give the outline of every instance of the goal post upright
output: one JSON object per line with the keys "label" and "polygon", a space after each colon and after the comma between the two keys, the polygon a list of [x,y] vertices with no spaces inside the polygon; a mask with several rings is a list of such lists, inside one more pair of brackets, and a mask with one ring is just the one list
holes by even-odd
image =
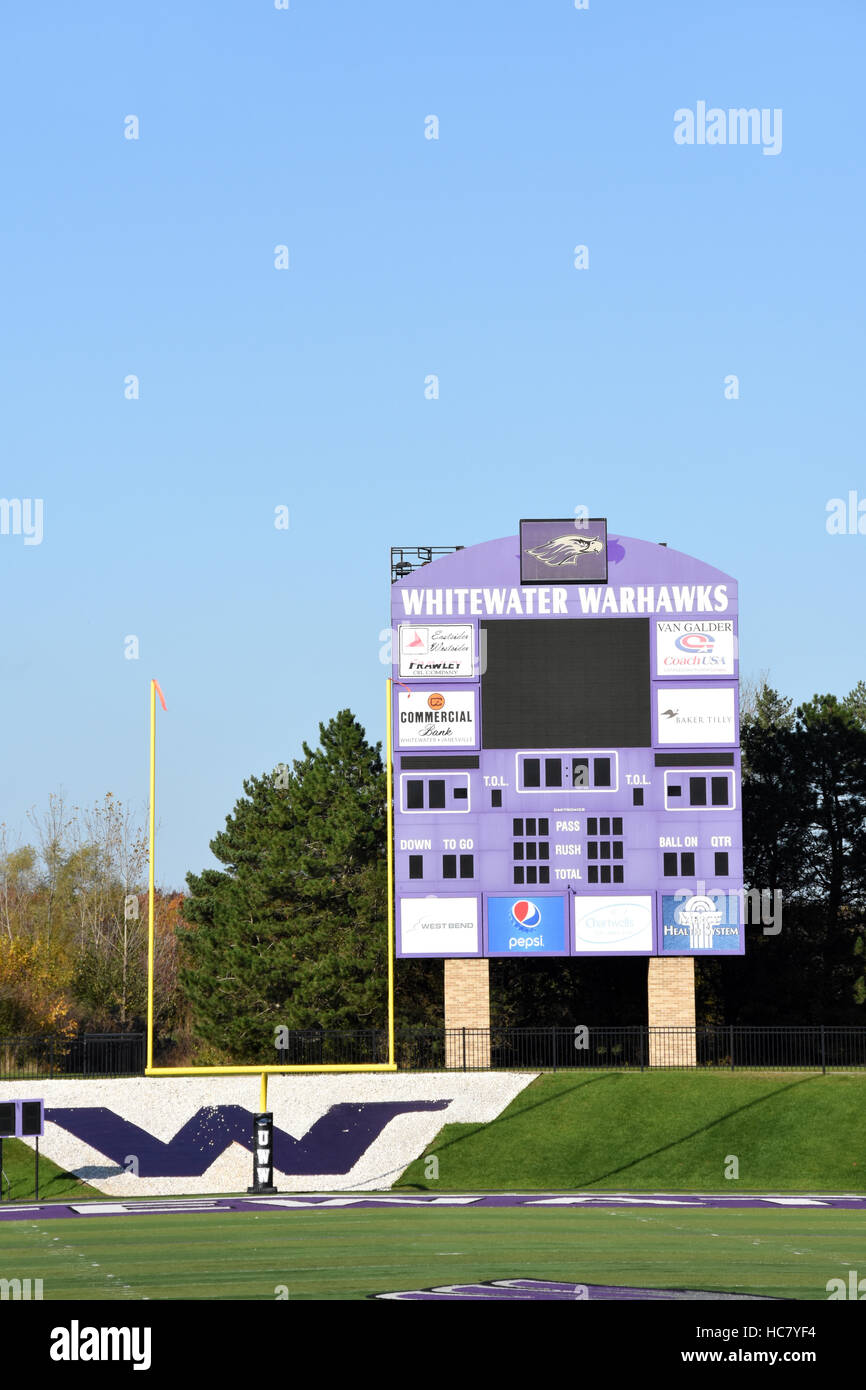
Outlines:
{"label": "goal post upright", "polygon": [[387,831],[387,924],[388,946],[388,1032],[389,1066],[396,1070],[395,1051],[394,988],[394,962],[395,940],[394,901],[393,822],[393,760],[392,679],[388,676],[386,684],[386,809]]}
{"label": "goal post upright", "polygon": [[154,957],[154,872],[155,850],[155,722],[156,682],[151,678],[150,685],[149,785],[149,846],[148,869],[148,969],[147,992],[147,1062],[146,1073],[153,1067]]}
{"label": "goal post upright", "polygon": [[394,1010],[394,897],[392,833],[393,823],[392,800],[393,777],[392,758],[392,681],[388,677],[386,685],[387,728],[386,733],[387,905],[387,929],[388,939],[387,962],[388,1060],[383,1063],[262,1065],[159,1067],[153,1065],[154,1024],[154,898],[155,864],[155,741],[156,695],[158,690],[162,707],[166,708],[162,692],[155,680],[150,681],[150,740],[149,817],[147,1019],[145,1076],[256,1075],[260,1077],[260,1103],[264,1111],[267,1098],[267,1076],[286,1074],[396,1072]]}

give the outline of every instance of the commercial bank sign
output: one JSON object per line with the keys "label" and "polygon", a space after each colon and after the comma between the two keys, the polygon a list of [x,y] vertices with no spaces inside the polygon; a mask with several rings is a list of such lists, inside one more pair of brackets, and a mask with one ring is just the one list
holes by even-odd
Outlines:
{"label": "commercial bank sign", "polygon": [[474,690],[460,691],[448,688],[442,691],[422,689],[414,692],[399,690],[398,695],[398,746],[402,749],[422,748],[451,749],[477,747],[477,694]]}

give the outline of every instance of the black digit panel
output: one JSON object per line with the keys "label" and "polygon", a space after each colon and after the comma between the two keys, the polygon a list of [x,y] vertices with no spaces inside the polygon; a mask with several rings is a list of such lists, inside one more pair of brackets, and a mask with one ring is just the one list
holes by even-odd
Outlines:
{"label": "black digit panel", "polygon": [[691,806],[706,806],[707,802],[707,796],[706,777],[693,776],[689,778],[689,802]]}
{"label": "black digit panel", "polygon": [[713,806],[727,806],[729,802],[729,778],[721,776],[714,776],[711,780],[711,797]]}
{"label": "black digit panel", "polygon": [[545,758],[545,785],[548,787],[558,787],[562,786],[562,762],[561,758]]}
{"label": "black digit panel", "polygon": [[593,778],[595,787],[611,787],[611,759],[608,757],[595,757],[593,760]]}
{"label": "black digit panel", "polygon": [[23,1101],[21,1105],[21,1129],[22,1135],[39,1135],[42,1128],[42,1106],[39,1101]]}
{"label": "black digit panel", "polygon": [[523,786],[529,788],[539,788],[541,784],[540,767],[540,759],[536,758],[525,758],[523,761]]}

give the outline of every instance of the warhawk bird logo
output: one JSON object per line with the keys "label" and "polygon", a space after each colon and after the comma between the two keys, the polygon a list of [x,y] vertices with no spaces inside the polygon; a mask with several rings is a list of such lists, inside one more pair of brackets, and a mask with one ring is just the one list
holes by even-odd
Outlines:
{"label": "warhawk bird logo", "polygon": [[556,567],[575,564],[581,555],[601,552],[603,548],[602,540],[598,537],[585,537],[570,535],[565,535],[551,539],[542,545],[528,549],[528,554],[545,564]]}
{"label": "warhawk bird logo", "polygon": [[668,709],[661,712],[661,717],[665,717],[669,719],[674,718],[680,711],[672,709]]}

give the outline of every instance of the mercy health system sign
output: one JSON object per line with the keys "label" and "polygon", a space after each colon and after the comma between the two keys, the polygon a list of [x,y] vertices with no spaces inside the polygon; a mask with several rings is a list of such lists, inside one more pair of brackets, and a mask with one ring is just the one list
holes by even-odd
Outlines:
{"label": "mercy health system sign", "polygon": [[431,958],[743,953],[742,848],[738,706],[737,584],[728,574],[668,547],[610,534],[603,519],[522,521],[519,535],[462,549],[424,565],[392,585],[394,802],[394,878],[398,956]]}
{"label": "mercy health system sign", "polygon": [[684,954],[718,952],[737,954],[742,953],[742,905],[736,894],[708,896],[704,894],[682,899],[665,895],[662,899],[662,949],[664,954]]}

